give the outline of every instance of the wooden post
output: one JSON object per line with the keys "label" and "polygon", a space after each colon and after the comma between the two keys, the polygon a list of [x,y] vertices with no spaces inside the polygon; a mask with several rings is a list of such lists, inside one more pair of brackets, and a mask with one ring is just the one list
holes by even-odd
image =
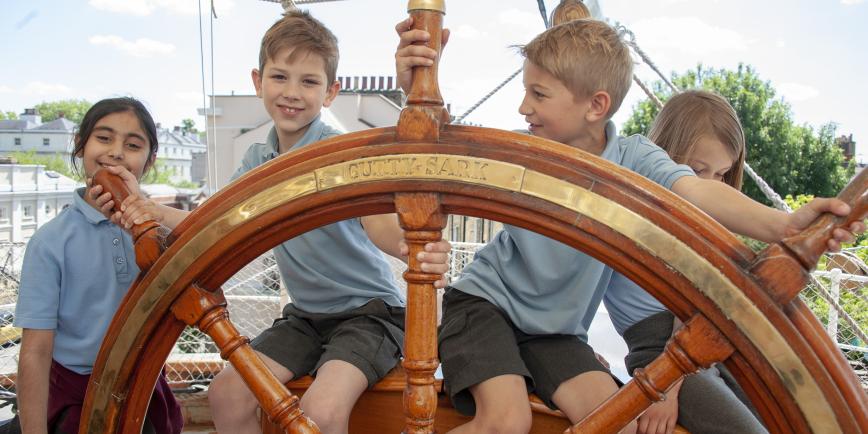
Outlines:
{"label": "wooden post", "polygon": [[226,308],[227,303],[222,291],[210,292],[194,285],[187,289],[177,300],[171,308],[177,318],[191,326],[196,326],[211,337],[220,349],[221,358],[229,360],[244,380],[270,419],[281,426],[285,432],[293,434],[316,434],[320,432],[314,423],[304,415],[298,405],[298,398],[285,389],[249,345],[249,338],[241,336],[230,320]]}
{"label": "wooden post", "polygon": [[410,0],[408,7],[408,13],[412,16],[414,21],[413,28],[424,30],[430,33],[430,38],[426,45],[439,53],[432,66],[424,67],[415,67],[413,71],[413,79],[407,101],[407,107],[402,110],[399,120],[397,133],[399,141],[420,140],[437,141],[439,137],[439,129],[450,121],[449,113],[443,107],[444,103],[439,90],[438,77],[439,54],[443,48],[441,43],[443,18],[445,13],[445,0]]}
{"label": "wooden post", "polygon": [[[142,275],[154,264],[165,248],[166,240],[160,235],[162,226],[154,221],[148,221],[133,226],[130,230],[135,247],[136,262]],[[119,211],[120,205],[131,193],[120,177],[104,169],[99,169],[93,176],[93,185],[101,185],[104,192],[110,193],[114,202],[113,212]],[[164,227],[165,234],[170,233]]]}
{"label": "wooden post", "polygon": [[693,374],[701,368],[708,368],[714,363],[725,359],[731,355],[734,349],[727,339],[704,316],[698,315],[688,321],[667,343],[664,353],[643,369],[638,369],[633,373],[634,379],[627,384],[580,422],[569,429],[564,433],[616,433],[630,422],[639,416],[654,402],[665,399],[665,393],[674,383],[688,374]]}
{"label": "wooden post", "polygon": [[407,375],[403,404],[406,420],[405,434],[433,433],[435,412],[437,405],[437,392],[434,386],[434,374],[439,364],[437,356],[437,309],[436,290],[433,285],[442,275],[423,272],[420,263],[415,256],[423,250],[426,243],[439,241],[442,237],[442,231],[445,226],[446,218],[440,211],[439,197],[435,194],[415,193],[413,194],[398,194],[396,198],[396,208],[401,226],[405,231],[405,239],[409,247],[408,270],[403,274],[407,284],[407,297],[405,343],[405,357],[402,363]]}

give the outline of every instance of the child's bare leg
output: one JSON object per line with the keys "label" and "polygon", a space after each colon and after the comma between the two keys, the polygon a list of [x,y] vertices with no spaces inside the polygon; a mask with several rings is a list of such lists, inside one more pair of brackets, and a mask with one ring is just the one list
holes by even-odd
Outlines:
{"label": "child's bare leg", "polygon": [[471,387],[470,391],[476,404],[476,414],[471,421],[452,430],[450,434],[462,434],[466,433],[483,434],[527,434],[530,430],[532,421],[529,401],[527,397],[527,388],[524,377],[517,375],[501,375],[490,379]]}
{"label": "child's bare leg", "polygon": [[[216,430],[221,433],[254,434],[261,434],[260,424],[256,414],[259,403],[239,374],[231,365],[227,365],[225,369],[216,376],[209,387],[208,396],[211,413]],[[294,377],[293,373],[264,354],[257,352],[259,356],[281,383],[285,383]]]}
{"label": "child's bare leg", "polygon": [[[600,371],[589,371],[576,376],[564,382],[557,388],[552,396],[552,400],[558,407],[570,420],[572,424],[578,422],[617,391],[618,387],[609,373]],[[620,432],[627,434],[632,434],[636,432],[636,424],[634,420]]]}
{"label": "child's bare leg", "polygon": [[348,432],[349,417],[354,405],[362,393],[367,389],[368,380],[362,371],[350,363],[340,360],[329,360],[318,369],[315,380],[301,399],[301,408],[318,426],[321,432],[325,434],[344,434]]}

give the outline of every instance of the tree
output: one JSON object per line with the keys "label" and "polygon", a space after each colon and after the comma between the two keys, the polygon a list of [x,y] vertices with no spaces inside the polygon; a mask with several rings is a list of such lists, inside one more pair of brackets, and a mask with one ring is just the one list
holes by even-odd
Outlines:
{"label": "tree", "polygon": [[0,109],[0,120],[17,120],[18,116],[15,112],[11,111],[4,112]]}
{"label": "tree", "polygon": [[[834,196],[854,174],[854,165],[845,165],[843,155],[835,140],[836,126],[830,122],[816,130],[806,125],[796,125],[792,118],[791,108],[782,98],[776,98],[776,91],[768,81],[762,81],[751,66],[739,65],[735,71],[723,69],[707,69],[700,65],[682,75],[673,74],[672,81],[679,89],[701,88],[719,93],[733,105],[743,125],[747,146],[747,162],[780,196],[804,194],[819,196]],[[652,101],[646,100],[638,104],[622,129],[623,134],[647,134],[658,108]],[[745,176],[743,191],[752,198],[767,204],[771,203],[749,177]],[[661,80],[652,84],[652,88],[663,102],[673,94]]]}
{"label": "tree", "polygon": [[182,120],[182,131],[186,132],[187,133],[197,134],[199,132],[198,131],[195,127],[195,123],[192,119],[188,118]]}
{"label": "tree", "polygon": [[162,161],[158,160],[155,163],[141,179],[141,184],[165,184],[170,185],[172,184],[170,172]]}
{"label": "tree", "polygon": [[93,104],[83,99],[78,100],[74,99],[69,99],[50,102],[43,102],[35,106],[37,112],[41,115],[43,122],[49,122],[59,118],[61,114],[67,119],[77,124],[80,124],[85,114]]}

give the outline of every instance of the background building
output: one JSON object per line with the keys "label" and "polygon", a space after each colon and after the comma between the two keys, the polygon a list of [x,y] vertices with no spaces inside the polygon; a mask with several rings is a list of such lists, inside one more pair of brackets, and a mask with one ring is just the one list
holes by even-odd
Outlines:
{"label": "background building", "polygon": [[171,129],[162,128],[158,123],[158,169],[167,171],[171,181],[175,183],[184,181],[191,182],[198,182],[193,176],[193,159],[195,154],[206,152],[206,146],[196,133],[184,131],[181,127],[176,126]]}
{"label": "background building", "polygon": [[[212,174],[207,185],[212,193],[226,185],[250,145],[264,142],[273,124],[260,99],[254,95],[232,95],[212,95],[210,108],[198,110],[200,115],[205,115],[208,130],[207,155],[208,169]],[[345,132],[353,132],[375,127],[392,126],[396,124],[401,108],[400,104],[403,94],[397,87],[395,77],[337,77],[341,84],[341,91],[331,106],[322,110],[322,119],[328,124]]]}
{"label": "background building", "polygon": [[20,165],[9,159],[0,159],[0,242],[27,242],[35,231],[54,217],[72,202],[74,191],[80,184],[74,180],[52,171],[47,171],[42,165]]}
{"label": "background building", "polygon": [[0,152],[7,153],[19,151],[24,152],[33,151],[38,154],[59,154],[68,161],[71,152],[74,132],[76,125],[71,121],[62,117],[43,124],[41,117],[32,107],[20,115],[18,120],[0,120]]}

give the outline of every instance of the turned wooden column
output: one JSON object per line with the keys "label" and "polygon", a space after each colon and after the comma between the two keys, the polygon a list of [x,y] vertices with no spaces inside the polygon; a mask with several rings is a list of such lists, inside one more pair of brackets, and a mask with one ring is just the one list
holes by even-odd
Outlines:
{"label": "turned wooden column", "polygon": [[734,349],[728,340],[704,316],[696,315],[691,319],[670,339],[665,348],[664,353],[644,368],[635,369],[633,379],[584,419],[569,429],[564,433],[616,433],[630,422],[639,416],[653,403],[665,399],[665,392],[676,382],[688,374],[692,374],[730,356]]}
{"label": "turned wooden column", "polygon": [[430,35],[427,46],[437,51],[438,55],[432,66],[414,68],[412,84],[407,99],[407,106],[402,110],[397,127],[398,139],[402,141],[409,140],[416,140],[437,141],[439,137],[439,129],[450,122],[450,117],[444,106],[443,99],[439,90],[438,78],[439,54],[443,49],[441,44],[443,19],[445,12],[445,0],[410,0],[408,7],[408,13],[414,18],[413,29],[419,29],[427,31]]}
{"label": "turned wooden column", "polygon": [[[155,221],[149,220],[132,227],[129,231],[133,238],[136,261],[141,274],[145,274],[156,261],[167,246],[166,240],[162,233],[166,234],[170,232]],[[93,176],[93,185],[101,185],[104,192],[110,193],[114,202],[113,212],[119,212],[121,204],[131,193],[120,177],[104,169],[99,169]]]}
{"label": "turned wooden column", "polygon": [[435,194],[413,193],[411,194],[398,194],[396,198],[396,208],[401,226],[405,231],[405,239],[409,247],[408,270],[403,274],[407,284],[407,300],[405,334],[405,356],[402,363],[407,375],[403,404],[406,420],[405,434],[433,433],[435,412],[437,405],[437,392],[434,386],[434,374],[439,364],[437,356],[437,309],[436,290],[433,285],[442,275],[423,272],[420,263],[415,256],[423,250],[426,243],[440,241],[446,222],[446,216],[440,213],[439,197]]}
{"label": "turned wooden column", "polygon": [[316,434],[320,432],[314,423],[303,414],[298,405],[298,398],[286,390],[249,345],[249,338],[241,336],[229,319],[225,298],[222,291],[207,291],[194,285],[185,290],[172,307],[172,311],[177,318],[191,326],[196,326],[211,337],[220,350],[222,358],[231,362],[255,396],[270,420],[280,425],[285,432],[293,434]]}

